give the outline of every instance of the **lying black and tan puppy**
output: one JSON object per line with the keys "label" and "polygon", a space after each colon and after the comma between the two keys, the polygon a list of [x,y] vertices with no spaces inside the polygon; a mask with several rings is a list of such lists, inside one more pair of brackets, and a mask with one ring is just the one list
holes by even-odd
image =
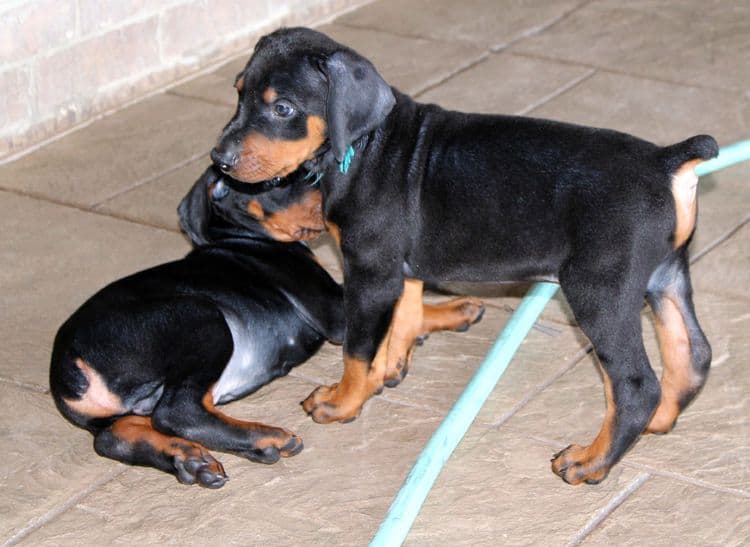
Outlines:
{"label": "lying black and tan puppy", "polygon": [[[559,282],[580,327],[593,343],[604,373],[607,403],[605,423],[595,441],[587,447],[572,445],[555,456],[552,469],[568,483],[599,482],[643,431],[666,433],[705,382],[712,353],[693,312],[687,248],[696,224],[696,178],[692,167],[718,153],[717,143],[710,136],[698,136],[665,148],[619,132],[524,117],[465,114],[414,101],[386,84],[371,63],[350,49],[313,30],[298,28],[280,30],[261,39],[235,86],[240,90],[238,108],[211,155],[217,167],[248,184],[303,168],[320,178],[328,230],[338,234],[344,258],[346,327],[343,377],[337,385],[315,389],[303,406],[318,423],[355,419],[365,401],[384,384],[400,380],[398,364],[406,361],[406,347],[389,334],[418,329],[420,315],[404,312],[420,300],[422,282],[467,281],[493,282],[546,280]],[[661,387],[651,368],[642,342],[640,312],[645,296],[654,311],[664,364]]]}
{"label": "lying black and tan puppy", "polygon": [[[180,222],[196,248],[183,259],[148,269],[112,283],[91,297],[62,325],[55,340],[50,369],[51,392],[60,412],[75,425],[92,431],[97,454],[127,463],[154,467],[175,475],[183,483],[218,488],[228,479],[222,466],[206,449],[234,453],[265,464],[297,454],[303,448],[302,439],[285,429],[231,418],[216,407],[249,394],[310,358],[326,340],[341,344],[344,330],[342,289],[316,261],[306,244],[279,242],[316,238],[324,229],[319,188],[298,174],[241,191],[232,188],[232,180],[209,167],[179,206]],[[440,329],[461,330],[473,320],[478,301],[463,299],[428,307],[422,334]]]}

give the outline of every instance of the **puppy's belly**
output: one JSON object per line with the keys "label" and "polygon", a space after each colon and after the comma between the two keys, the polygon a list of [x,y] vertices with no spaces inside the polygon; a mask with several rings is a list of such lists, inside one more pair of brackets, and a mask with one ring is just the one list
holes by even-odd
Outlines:
{"label": "puppy's belly", "polygon": [[241,397],[270,381],[269,368],[271,356],[264,353],[261,346],[254,341],[258,338],[251,336],[247,326],[237,315],[230,311],[222,309],[225,320],[230,330],[233,342],[233,352],[219,379],[212,388],[212,393],[214,404],[226,403]]}

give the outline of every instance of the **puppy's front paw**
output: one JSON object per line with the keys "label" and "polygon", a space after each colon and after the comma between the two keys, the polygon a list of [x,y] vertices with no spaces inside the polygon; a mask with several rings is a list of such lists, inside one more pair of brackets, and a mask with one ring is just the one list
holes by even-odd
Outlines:
{"label": "puppy's front paw", "polygon": [[317,423],[324,424],[336,422],[347,423],[356,419],[359,415],[363,404],[358,402],[338,386],[340,384],[334,384],[330,386],[319,386],[301,403],[304,411]]}
{"label": "puppy's front paw", "polygon": [[602,481],[607,475],[610,469],[610,465],[606,463],[603,455],[589,447],[582,447],[578,445],[571,445],[553,456],[551,466],[553,472],[569,484],[576,485],[584,482],[588,484],[596,484]]}

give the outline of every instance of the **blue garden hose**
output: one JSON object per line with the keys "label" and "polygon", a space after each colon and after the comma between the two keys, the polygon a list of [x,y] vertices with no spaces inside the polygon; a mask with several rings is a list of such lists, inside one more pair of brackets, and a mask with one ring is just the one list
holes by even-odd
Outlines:
{"label": "blue garden hose", "polygon": [[[425,446],[403,484],[371,542],[369,547],[394,547],[402,544],[442,468],[471,425],[481,408],[499,380],[524,338],[557,290],[559,285],[544,282],[535,284],[525,296],[465,389]],[[750,139],[721,148],[718,158],[699,164],[694,171],[699,177],[738,163],[750,159]]]}

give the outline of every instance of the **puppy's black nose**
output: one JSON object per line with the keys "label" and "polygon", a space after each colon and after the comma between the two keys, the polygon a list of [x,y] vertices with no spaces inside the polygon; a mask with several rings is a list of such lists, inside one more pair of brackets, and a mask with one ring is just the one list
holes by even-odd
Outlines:
{"label": "puppy's black nose", "polygon": [[213,162],[221,171],[226,173],[232,170],[236,166],[238,159],[237,155],[234,153],[217,147],[212,150],[210,155]]}

